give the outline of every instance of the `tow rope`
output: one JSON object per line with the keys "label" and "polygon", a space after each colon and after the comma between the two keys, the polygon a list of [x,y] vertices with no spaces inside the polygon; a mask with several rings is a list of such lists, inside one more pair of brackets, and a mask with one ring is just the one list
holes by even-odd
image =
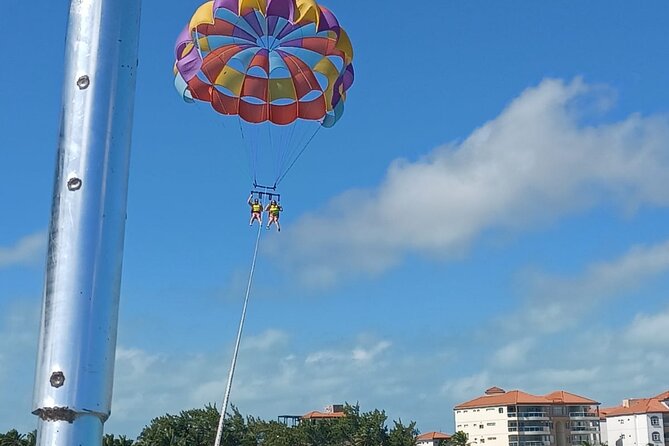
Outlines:
{"label": "tow rope", "polygon": [[244,301],[242,313],[238,329],[234,351],[230,368],[225,392],[215,441],[214,446],[219,446],[222,438],[223,429],[225,417],[227,410],[238,354],[245,321],[249,298],[255,269],[259,245],[263,225],[259,222],[253,257]]}

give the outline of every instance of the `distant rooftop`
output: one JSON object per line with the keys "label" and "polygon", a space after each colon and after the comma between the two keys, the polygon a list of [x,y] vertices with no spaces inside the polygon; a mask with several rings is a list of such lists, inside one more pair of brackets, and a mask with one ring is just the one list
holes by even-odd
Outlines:
{"label": "distant rooftop", "polygon": [[604,408],[600,410],[600,413],[604,418],[629,415],[635,415],[655,413],[669,413],[669,391],[668,391],[651,398],[646,398],[624,399],[622,405],[608,408]]}
{"label": "distant rooftop", "polygon": [[302,420],[328,419],[341,418],[346,416],[344,410],[343,405],[330,405],[325,408],[323,412],[319,411],[312,411],[306,414],[301,417]]}
{"label": "distant rooftop", "polygon": [[568,392],[561,390],[552,392],[546,395],[540,396],[534,395],[518,390],[506,391],[498,387],[491,387],[485,391],[484,395],[469,401],[457,405],[454,409],[462,409],[509,405],[599,405],[599,402]]}
{"label": "distant rooftop", "polygon": [[429,432],[420,435],[415,439],[418,441],[441,440],[447,440],[451,438],[451,436],[447,434],[439,432]]}

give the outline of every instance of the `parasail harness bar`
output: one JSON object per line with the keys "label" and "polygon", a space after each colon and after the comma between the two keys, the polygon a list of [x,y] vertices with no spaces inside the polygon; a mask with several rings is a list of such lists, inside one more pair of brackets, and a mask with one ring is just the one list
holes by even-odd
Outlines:
{"label": "parasail harness bar", "polygon": [[253,190],[251,190],[251,195],[256,196],[262,201],[266,195],[270,201],[275,199],[279,201],[281,200],[281,195],[276,192],[277,185],[271,186],[266,186],[260,185],[254,182],[253,186]]}

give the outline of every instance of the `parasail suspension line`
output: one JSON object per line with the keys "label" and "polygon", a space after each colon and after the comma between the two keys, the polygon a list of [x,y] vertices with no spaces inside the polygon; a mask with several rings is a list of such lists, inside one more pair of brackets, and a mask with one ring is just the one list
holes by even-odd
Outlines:
{"label": "parasail suspension line", "polygon": [[304,146],[301,149],[297,155],[287,168],[280,177],[279,177],[275,183],[277,186],[283,180],[288,173],[294,166],[298,160],[309,146],[311,142],[316,136],[322,127],[323,126],[319,126],[318,128],[308,140]]}
{"label": "parasail suspension line", "polygon": [[242,313],[238,329],[234,351],[229,371],[229,373],[218,425],[217,433],[214,446],[219,446],[222,438],[223,427],[229,401],[232,384],[243,331],[251,288],[255,269],[262,227],[259,223],[253,258],[249,275],[243,307]]}

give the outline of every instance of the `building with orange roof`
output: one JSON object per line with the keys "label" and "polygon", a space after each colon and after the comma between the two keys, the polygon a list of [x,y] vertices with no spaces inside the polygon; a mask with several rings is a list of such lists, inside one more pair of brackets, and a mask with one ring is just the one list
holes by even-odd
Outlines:
{"label": "building with orange roof", "polygon": [[447,434],[439,432],[427,432],[416,437],[416,446],[442,446],[446,444],[450,440],[451,436]]}
{"label": "building with orange roof", "polygon": [[343,405],[330,405],[325,408],[323,412],[317,411],[312,411],[300,417],[302,421],[309,420],[319,420],[341,418],[346,416]]}
{"label": "building with orange roof", "polygon": [[600,443],[599,415],[598,407],[600,402],[561,390],[544,395],[534,395],[518,390],[506,391],[498,387],[491,387],[481,396],[459,404],[454,409],[456,430],[467,433],[471,446],[580,446],[584,441],[594,445]]}
{"label": "building with orange roof", "polygon": [[650,398],[643,398],[625,399],[620,406],[601,409],[602,418],[601,422],[602,440],[613,446],[669,446],[669,391]]}

